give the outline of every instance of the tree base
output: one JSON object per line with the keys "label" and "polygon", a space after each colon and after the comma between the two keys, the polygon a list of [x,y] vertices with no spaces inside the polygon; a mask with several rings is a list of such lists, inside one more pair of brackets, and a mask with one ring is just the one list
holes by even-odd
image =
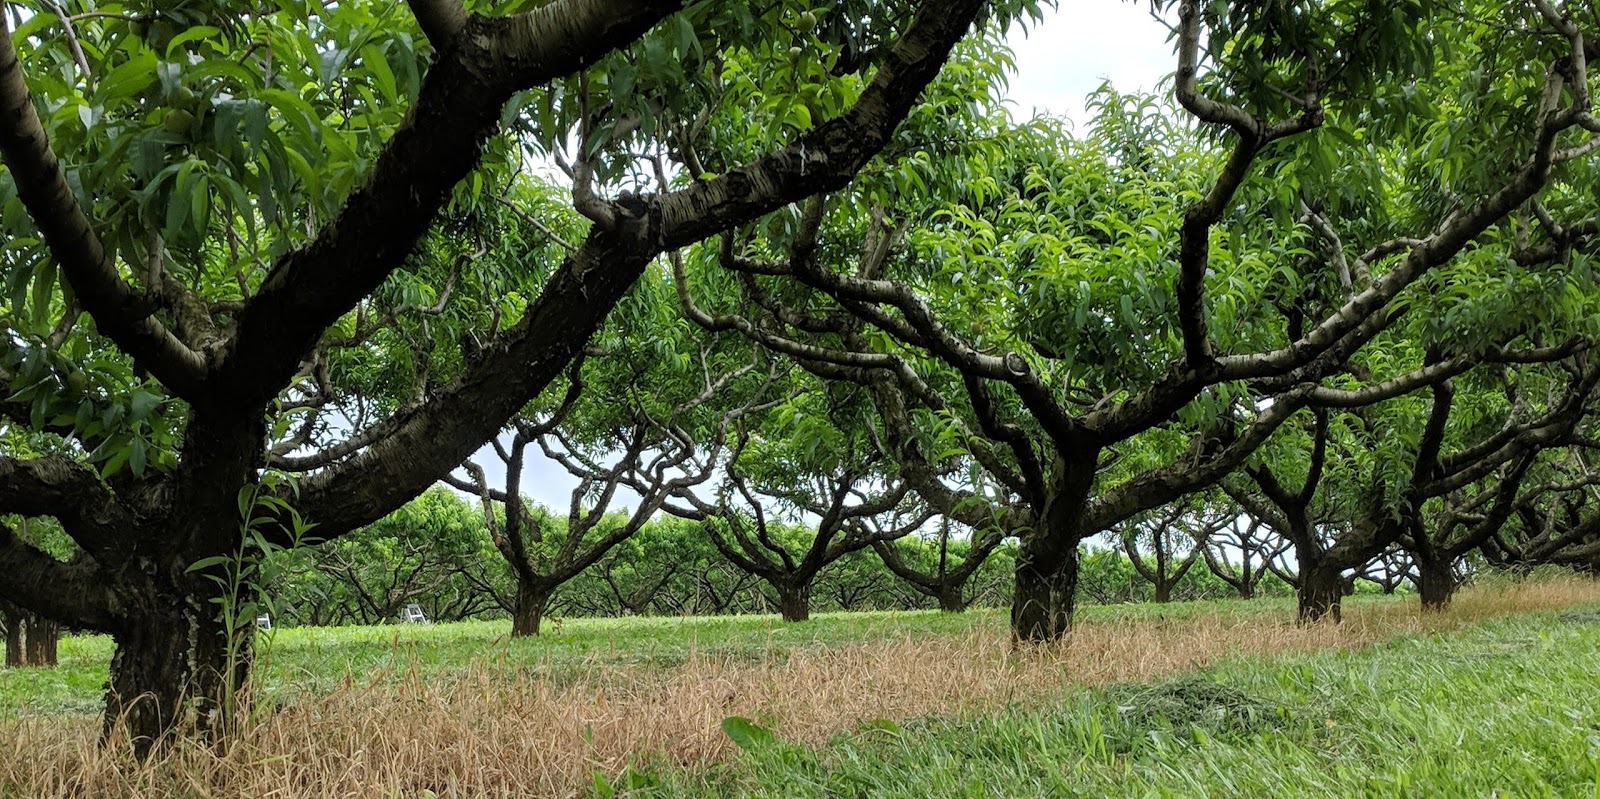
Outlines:
{"label": "tree base", "polygon": [[810,586],[801,587],[784,590],[780,589],[778,608],[781,619],[785,622],[801,622],[808,621],[810,617],[809,601],[810,597]]}
{"label": "tree base", "polygon": [[216,606],[203,596],[190,596],[175,611],[152,613],[124,621],[123,629],[114,636],[117,647],[111,663],[102,733],[108,740],[124,734],[137,757],[144,759],[165,745],[174,735],[183,734],[214,742],[224,740],[243,710],[252,654],[252,630],[248,625],[230,635],[218,618]]}
{"label": "tree base", "polygon": [[1336,623],[1342,621],[1342,599],[1345,594],[1345,584],[1340,570],[1323,567],[1302,569],[1298,591],[1298,618],[1303,623],[1330,621]]}
{"label": "tree base", "polygon": [[1012,628],[1014,640],[1019,643],[1047,643],[1060,640],[1070,631],[1075,607],[1075,593],[1078,576],[1078,561],[1075,548],[1069,556],[1050,566],[1035,560],[1019,559],[1011,615]]}

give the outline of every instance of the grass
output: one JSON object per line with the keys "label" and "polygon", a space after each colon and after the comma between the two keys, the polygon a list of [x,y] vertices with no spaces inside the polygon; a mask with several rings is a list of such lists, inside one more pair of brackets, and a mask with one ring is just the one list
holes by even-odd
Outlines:
{"label": "grass", "polygon": [[[353,679],[417,672],[423,676],[486,669],[505,669],[559,680],[605,668],[674,667],[694,657],[770,663],[796,649],[884,640],[952,635],[1005,624],[1005,611],[989,609],[949,615],[932,611],[818,614],[810,624],[785,624],[775,616],[675,617],[633,617],[621,619],[576,619],[547,623],[544,634],[535,639],[509,640],[507,622],[469,622],[427,625],[316,628],[282,628],[269,634],[258,676],[271,694],[326,693]],[[113,643],[106,636],[69,636],[60,645],[60,668],[45,670],[0,670],[0,721],[28,717],[94,714],[100,711]],[[1090,624],[1134,619],[1175,621],[1196,616],[1280,615],[1293,613],[1293,599],[1266,599],[1243,603],[1234,601],[1088,606],[1081,615]],[[1386,598],[1353,597],[1353,602],[1385,602]]]}
{"label": "grass", "polygon": [[[21,682],[0,683],[20,717],[0,722],[0,774],[0,797],[223,797],[798,796],[1596,796],[1600,718],[1600,583],[1571,580],[1473,588],[1445,615],[1417,613],[1414,602],[1353,602],[1344,625],[1294,626],[1286,604],[1229,603],[1092,611],[1064,645],[1019,653],[1008,645],[1002,615],[871,614],[782,627],[770,619],[661,620],[569,623],[542,641],[506,643],[492,625],[355,631],[282,631],[272,645],[267,711],[225,752],[189,745],[144,768],[95,746],[93,717],[61,713],[80,689],[61,687],[49,704],[9,696]],[[87,659],[103,644],[88,638],[63,651]]]}
{"label": "grass", "polygon": [[1010,709],[963,718],[939,718],[857,729],[817,748],[772,740],[719,767],[698,771],[638,771],[616,782],[637,787],[633,796],[802,797],[1268,797],[1600,797],[1600,612],[1571,616],[1555,613],[1482,622],[1455,632],[1410,636],[1362,651],[1303,653],[1276,660],[1242,660],[1156,682],[1097,689],[1049,709]]}

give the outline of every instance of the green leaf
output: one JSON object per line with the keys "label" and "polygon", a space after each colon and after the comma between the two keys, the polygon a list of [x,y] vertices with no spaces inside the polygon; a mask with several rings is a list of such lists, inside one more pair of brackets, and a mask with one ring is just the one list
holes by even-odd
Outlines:
{"label": "green leaf", "polygon": [[750,719],[738,716],[732,716],[724,719],[721,724],[722,729],[735,744],[744,751],[751,752],[773,745],[776,741],[775,735],[769,730],[758,725]]}
{"label": "green leaf", "polygon": [[130,402],[130,418],[135,421],[142,421],[148,418],[153,410],[160,405],[163,399],[162,395],[140,389],[134,392]]}
{"label": "green leaf", "polygon": [[188,43],[218,37],[222,34],[221,30],[215,27],[202,25],[189,28],[171,39],[164,54],[168,60],[173,60],[173,56],[184,45]]}

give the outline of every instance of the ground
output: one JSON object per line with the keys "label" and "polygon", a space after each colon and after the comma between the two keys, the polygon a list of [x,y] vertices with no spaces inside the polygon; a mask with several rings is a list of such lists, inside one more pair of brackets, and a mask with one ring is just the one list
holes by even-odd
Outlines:
{"label": "ground", "polygon": [[791,797],[1280,796],[1600,796],[1600,582],[1568,581],[1478,587],[1445,615],[1417,613],[1414,598],[1353,602],[1344,625],[1298,627],[1289,604],[1257,601],[1093,608],[1065,646],[1021,653],[1008,645],[1003,614],[852,614],[785,626],[771,618],[569,621],[535,641],[507,641],[502,624],[277,631],[265,648],[264,689],[256,716],[229,752],[187,747],[142,770],[94,747],[95,712],[109,643],[99,638],[70,638],[58,670],[0,672],[0,738],[22,742],[0,750],[0,797],[145,797],[710,796]]}

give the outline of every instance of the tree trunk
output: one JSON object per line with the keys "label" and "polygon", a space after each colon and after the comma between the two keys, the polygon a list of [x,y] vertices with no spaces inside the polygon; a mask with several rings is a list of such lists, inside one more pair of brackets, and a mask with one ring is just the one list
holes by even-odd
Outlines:
{"label": "tree trunk", "polygon": [[779,614],[784,622],[800,622],[809,620],[810,588],[809,583],[794,585],[782,585],[776,586],[779,594]]}
{"label": "tree trunk", "polygon": [[1443,611],[1449,603],[1456,586],[1453,560],[1447,555],[1430,555],[1426,557],[1419,553],[1415,556],[1418,573],[1418,587],[1423,610]]}
{"label": "tree trunk", "polygon": [[939,608],[942,612],[953,613],[965,612],[967,606],[967,601],[964,595],[963,586],[960,582],[947,582],[940,586],[938,593]]}
{"label": "tree trunk", "polygon": [[0,613],[6,636],[5,667],[49,667],[57,665],[57,644],[60,634],[60,626],[55,622],[33,613],[13,606],[6,606]]}
{"label": "tree trunk", "polygon": [[1299,584],[1297,588],[1299,604],[1299,620],[1303,622],[1314,622],[1326,620],[1337,622],[1341,621],[1341,602],[1344,595],[1345,582],[1342,578],[1341,569],[1330,564],[1311,563],[1302,565]]}
{"label": "tree trunk", "polygon": [[1154,582],[1154,601],[1158,603],[1170,603],[1172,600],[1172,584],[1166,581],[1159,580]]}
{"label": "tree trunk", "polygon": [[58,645],[60,634],[60,626],[54,622],[41,618],[36,618],[30,622],[23,654],[23,665],[34,667],[52,667],[58,664]]}
{"label": "tree trunk", "polygon": [[1011,615],[1013,636],[1018,642],[1049,642],[1059,640],[1071,627],[1079,565],[1076,546],[1070,544],[1063,547],[1032,546],[1026,540],[1018,555],[1014,596]]}
{"label": "tree trunk", "polygon": [[204,739],[219,740],[241,707],[250,667],[253,625],[242,623],[230,635],[214,600],[222,593],[218,585],[199,579],[185,582],[190,593],[175,597],[172,592],[151,593],[141,598],[113,636],[117,646],[110,667],[103,731],[108,738],[118,731],[125,733],[140,759],[147,756],[173,734],[194,732]]}
{"label": "tree trunk", "polygon": [[548,589],[526,580],[519,580],[517,600],[513,617],[512,638],[539,635],[543,616],[549,601],[551,593]]}

